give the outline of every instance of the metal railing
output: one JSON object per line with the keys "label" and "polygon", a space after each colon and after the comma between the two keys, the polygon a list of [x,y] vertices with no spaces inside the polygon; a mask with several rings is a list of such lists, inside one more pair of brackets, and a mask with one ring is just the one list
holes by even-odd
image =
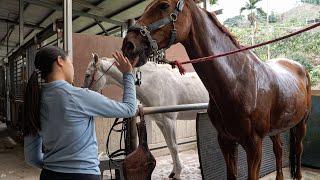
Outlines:
{"label": "metal railing", "polygon": [[[176,112],[184,111],[199,110],[206,110],[208,107],[208,103],[199,103],[195,104],[190,104],[174,105],[166,106],[148,107],[143,107],[143,113],[144,115],[153,114],[163,113]],[[137,117],[140,114],[139,109],[136,114]]]}

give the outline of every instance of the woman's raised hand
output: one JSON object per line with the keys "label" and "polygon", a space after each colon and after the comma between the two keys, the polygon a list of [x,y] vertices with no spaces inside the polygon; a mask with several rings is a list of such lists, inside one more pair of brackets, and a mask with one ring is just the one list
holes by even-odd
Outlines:
{"label": "woman's raised hand", "polygon": [[124,57],[122,53],[118,51],[117,51],[112,54],[113,58],[114,57],[116,61],[116,63],[115,63],[118,69],[123,73],[132,72],[133,69],[132,66],[129,61],[128,58]]}

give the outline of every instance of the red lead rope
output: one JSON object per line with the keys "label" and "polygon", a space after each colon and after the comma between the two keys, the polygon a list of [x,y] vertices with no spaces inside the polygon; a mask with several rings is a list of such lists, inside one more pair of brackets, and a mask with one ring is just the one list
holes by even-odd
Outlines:
{"label": "red lead rope", "polygon": [[187,71],[183,68],[184,63],[185,64],[187,64],[192,63],[192,64],[206,61],[210,61],[215,60],[215,58],[226,56],[240,52],[252,49],[263,46],[269,44],[286,39],[291,37],[297,35],[315,28],[319,26],[320,26],[320,22],[318,22],[318,23],[302,29],[293,33],[271,40],[248,47],[244,47],[234,51],[232,51],[225,53],[200,58],[189,60],[191,61],[182,61],[184,62],[173,61],[168,63],[173,67],[178,67],[180,73],[183,74]]}

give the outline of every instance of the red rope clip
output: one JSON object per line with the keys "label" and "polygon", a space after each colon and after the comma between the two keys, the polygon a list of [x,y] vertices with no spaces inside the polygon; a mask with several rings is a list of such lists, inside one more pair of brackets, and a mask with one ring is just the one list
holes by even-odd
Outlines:
{"label": "red rope clip", "polygon": [[175,66],[176,67],[178,68],[181,75],[185,74],[186,72],[185,68],[184,68],[180,62],[176,61],[172,61],[171,63],[170,61],[170,64],[174,70]]}

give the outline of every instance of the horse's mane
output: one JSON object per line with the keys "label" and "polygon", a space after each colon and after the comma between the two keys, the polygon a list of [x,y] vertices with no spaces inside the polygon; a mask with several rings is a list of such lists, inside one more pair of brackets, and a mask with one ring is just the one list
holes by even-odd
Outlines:
{"label": "horse's mane", "polygon": [[240,44],[236,38],[225,26],[220,23],[216,16],[214,12],[211,13],[205,10],[204,10],[208,15],[208,16],[217,27],[225,34],[229,37],[231,41],[235,44],[237,48],[242,48],[241,44]]}

